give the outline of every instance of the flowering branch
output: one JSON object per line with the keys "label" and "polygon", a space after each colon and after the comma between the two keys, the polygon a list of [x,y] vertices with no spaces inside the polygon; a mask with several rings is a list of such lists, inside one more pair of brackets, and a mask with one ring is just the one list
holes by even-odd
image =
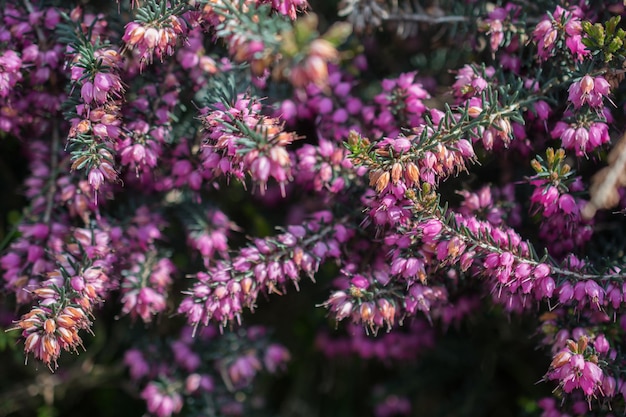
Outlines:
{"label": "flowering branch", "polygon": [[187,296],[180,305],[178,311],[186,315],[189,324],[195,328],[200,324],[207,326],[213,320],[223,327],[236,320],[240,325],[243,308],[254,309],[258,295],[263,292],[281,294],[285,291],[287,282],[292,282],[298,289],[298,283],[301,273],[305,273],[312,279],[322,263],[329,258],[336,258],[340,255],[339,244],[345,242],[351,235],[350,231],[341,226],[340,222],[334,225],[330,212],[321,212],[312,220],[301,226],[291,226],[282,234],[272,238],[254,240],[254,244],[240,250],[238,255],[229,260],[219,261],[205,273],[198,273],[196,277],[197,281],[190,290],[184,292]]}

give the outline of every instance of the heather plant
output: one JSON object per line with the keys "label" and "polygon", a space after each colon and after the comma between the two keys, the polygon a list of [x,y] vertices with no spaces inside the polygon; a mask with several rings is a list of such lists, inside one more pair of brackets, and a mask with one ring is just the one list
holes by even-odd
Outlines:
{"label": "heather plant", "polygon": [[120,0],[116,2],[0,0],[0,168],[5,179],[1,193],[0,414],[202,416],[457,415],[616,416],[626,413],[626,285],[624,281],[626,151],[624,76],[626,59],[623,1],[428,1],[343,0],[337,3],[294,0]]}

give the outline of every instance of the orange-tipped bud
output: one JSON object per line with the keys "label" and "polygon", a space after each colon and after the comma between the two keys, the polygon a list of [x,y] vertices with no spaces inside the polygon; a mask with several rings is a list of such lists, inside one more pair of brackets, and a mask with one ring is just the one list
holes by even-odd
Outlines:
{"label": "orange-tipped bud", "polygon": [[581,90],[583,94],[589,94],[594,88],[595,82],[594,84],[594,79],[588,75],[586,75],[581,79],[580,84]]}
{"label": "orange-tipped bud", "polygon": [[391,174],[392,183],[395,184],[399,181],[403,173],[403,168],[401,164],[397,162],[395,163],[394,163],[392,167]]}
{"label": "orange-tipped bud", "polygon": [[25,343],[25,352],[29,352],[35,350],[35,349],[39,343],[40,339],[40,337],[39,333],[32,333],[26,338]]}
{"label": "orange-tipped bud", "polygon": [[406,164],[405,170],[405,174],[407,178],[411,183],[415,184],[419,182],[419,175],[420,175],[418,167],[412,162],[410,162]]}
{"label": "orange-tipped bud", "polygon": [[22,316],[22,318],[23,320],[28,319],[30,319],[37,315],[41,314],[45,314],[45,313],[42,309],[38,308],[35,308],[30,311]]}
{"label": "orange-tipped bud", "polygon": [[376,191],[380,193],[381,192],[386,188],[389,183],[390,179],[390,173],[386,171],[382,173],[376,182]]}
{"label": "orange-tipped bud", "polygon": [[390,326],[394,323],[395,319],[395,306],[391,302],[386,299],[378,299],[378,307],[381,314],[385,322]]}
{"label": "orange-tipped bud", "polygon": [[20,329],[27,330],[32,328],[41,322],[37,319],[26,319],[18,322],[17,325]]}
{"label": "orange-tipped bud", "polygon": [[509,120],[507,119],[502,118],[498,118],[494,123],[498,130],[499,131],[497,135],[501,138],[505,138],[509,137],[512,131],[512,128]]}
{"label": "orange-tipped bud", "polygon": [[150,27],[145,30],[143,38],[148,49],[152,49],[157,45],[160,35],[159,37],[159,32],[156,28],[152,27]]}
{"label": "orange-tipped bud", "polygon": [[57,317],[57,325],[66,328],[71,328],[75,326],[76,322],[70,315],[66,314],[62,314]]}
{"label": "orange-tipped bud", "polygon": [[112,125],[116,123],[118,119],[118,118],[116,115],[107,113],[103,115],[100,121],[103,124],[108,125]]}
{"label": "orange-tipped bud", "polygon": [[300,267],[302,259],[304,254],[302,249],[300,247],[296,247],[295,249],[294,247],[292,258],[295,264],[299,267]]}
{"label": "orange-tipped bud", "polygon": [[366,302],[366,303],[361,304],[359,313],[361,318],[364,322],[368,322],[372,320],[374,316],[374,309],[371,303]]}
{"label": "orange-tipped bud", "polygon": [[58,294],[53,288],[38,288],[33,291],[38,297],[43,298],[54,298],[59,295]]}
{"label": "orange-tipped bud", "polygon": [[57,357],[60,352],[60,347],[58,341],[55,336],[49,335],[45,335],[42,339],[43,347],[44,351],[53,358]]}
{"label": "orange-tipped bud", "polygon": [[229,292],[228,291],[226,287],[222,285],[217,285],[213,290],[213,294],[217,299],[221,299],[227,296]]}
{"label": "orange-tipped bud", "polygon": [[76,127],[76,131],[80,134],[84,134],[90,131],[91,127],[91,123],[89,120],[83,119],[78,123]]}
{"label": "orange-tipped bud", "polygon": [[247,278],[242,279],[240,283],[242,290],[243,293],[247,295],[250,293],[253,286],[254,282],[250,277],[245,277]]}
{"label": "orange-tipped bud", "polygon": [[91,284],[86,284],[84,288],[84,292],[87,297],[91,299],[95,299],[97,297],[97,293],[93,285]]}
{"label": "orange-tipped bud", "polygon": [[64,309],[64,313],[68,314],[69,316],[78,321],[86,318],[86,316],[85,312],[81,309],[70,306],[68,306]]}
{"label": "orange-tipped bud", "polygon": [[554,357],[552,361],[550,366],[553,368],[559,368],[563,366],[568,363],[571,357],[572,356],[570,352],[558,352]]}
{"label": "orange-tipped bud", "polygon": [[135,45],[139,43],[143,40],[145,32],[145,28],[142,26],[137,26],[130,32],[129,37],[128,43],[132,45]]}
{"label": "orange-tipped bud", "polygon": [[86,297],[83,297],[76,300],[82,310],[85,311],[91,311],[92,307],[92,304],[90,299]]}
{"label": "orange-tipped bud", "polygon": [[571,339],[566,341],[566,344],[569,350],[574,353],[578,353],[578,347],[576,343],[572,340]]}
{"label": "orange-tipped bud", "polygon": [[369,186],[372,187],[374,186],[382,174],[382,171],[380,170],[369,171]]}
{"label": "orange-tipped bud", "polygon": [[43,325],[44,330],[47,334],[51,334],[55,332],[57,325],[56,327],[56,323],[51,317],[44,322],[44,327]]}
{"label": "orange-tipped bud", "polygon": [[285,149],[281,146],[275,146],[270,149],[269,155],[271,160],[277,163],[283,167],[290,165],[291,161],[289,155]]}
{"label": "orange-tipped bud", "polygon": [[584,353],[588,345],[588,340],[587,336],[584,335],[579,338],[577,346],[578,346],[578,353]]}
{"label": "orange-tipped bud", "polygon": [[58,333],[62,341],[68,345],[75,345],[76,339],[76,333],[71,331],[70,330],[66,328],[61,327],[58,329]]}
{"label": "orange-tipped bud", "polygon": [[468,110],[468,115],[473,118],[477,117],[478,116],[482,113],[483,109],[477,106],[470,106]]}

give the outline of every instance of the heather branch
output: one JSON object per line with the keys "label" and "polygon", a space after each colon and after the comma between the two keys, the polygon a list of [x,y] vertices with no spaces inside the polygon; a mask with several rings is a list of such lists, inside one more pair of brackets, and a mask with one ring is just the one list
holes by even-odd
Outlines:
{"label": "heather branch", "polygon": [[479,248],[483,254],[495,253],[499,254],[505,252],[511,253],[516,262],[523,263],[536,267],[548,261],[551,273],[575,282],[589,280],[604,282],[610,281],[621,282],[626,279],[626,272],[620,273],[591,273],[580,271],[575,271],[559,265],[546,255],[540,260],[529,241],[525,243],[528,247],[529,256],[524,255],[522,248],[504,248],[499,246],[488,236],[476,235],[467,228],[458,225],[446,208],[439,205],[437,195],[431,193],[425,197],[421,197],[421,193],[417,194],[409,190],[408,196],[414,204],[412,209],[416,216],[423,222],[433,218],[442,224],[442,235],[458,237],[470,247]]}
{"label": "heather branch", "polygon": [[339,244],[349,238],[351,233],[339,223],[330,222],[332,216],[327,212],[318,213],[318,219],[308,222],[303,226],[291,226],[281,235],[264,239],[257,239],[250,245],[240,250],[238,255],[228,260],[220,261],[206,272],[198,273],[196,282],[190,290],[184,292],[187,296],[179,306],[178,312],[185,314],[190,325],[196,328],[200,324],[207,325],[213,320],[223,327],[234,321],[240,322],[244,307],[253,310],[259,293],[275,293],[282,295],[289,280],[297,287],[301,273],[307,274],[312,280],[319,267],[326,259],[339,256]]}
{"label": "heather branch", "polygon": [[[42,47],[47,44],[46,43],[46,38],[41,27],[42,26],[36,25],[34,27],[40,46],[39,44],[40,49],[44,49]],[[25,7],[29,14],[33,14],[34,10],[32,5],[29,0],[22,0]]]}
{"label": "heather branch", "polygon": [[412,163],[417,164],[427,152],[437,153],[444,147],[454,154],[455,166],[444,166],[438,175],[448,175],[453,172],[465,169],[463,159],[474,159],[474,154],[471,143],[466,139],[472,137],[479,137],[482,130],[490,129],[506,143],[510,140],[511,130],[510,121],[524,122],[519,114],[520,110],[538,98],[532,95],[524,100],[519,100],[516,93],[508,94],[502,91],[500,95],[505,96],[510,104],[499,105],[498,100],[499,93],[489,87],[482,96],[482,107],[470,106],[468,102],[464,107],[453,110],[448,106],[438,122],[434,122],[432,118],[426,120],[426,124],[413,129],[416,134],[407,137],[411,142],[406,149],[398,150],[395,144],[383,147],[384,140],[372,146],[368,140],[360,139],[359,135],[351,135],[348,139],[348,148],[351,152],[351,157],[356,164],[367,166],[371,172],[390,171],[396,163],[405,164]]}

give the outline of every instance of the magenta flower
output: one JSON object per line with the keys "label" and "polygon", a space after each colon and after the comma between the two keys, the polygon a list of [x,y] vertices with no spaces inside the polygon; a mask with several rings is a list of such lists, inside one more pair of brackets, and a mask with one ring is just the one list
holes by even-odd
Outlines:
{"label": "magenta flower", "polygon": [[580,108],[586,103],[595,108],[601,108],[603,104],[603,100],[610,92],[610,84],[602,77],[593,77],[586,75],[578,81],[571,84],[568,90],[569,93],[568,100],[573,103],[575,108]]}
{"label": "magenta flower", "polygon": [[488,83],[487,79],[491,77],[495,74],[495,69],[492,67],[488,67],[484,69],[484,75],[480,74],[476,69],[469,65],[466,65],[459,70],[458,71],[456,77],[456,81],[452,86],[456,96],[465,98],[474,97],[480,97],[480,93],[487,87]]}
{"label": "magenta flower", "polygon": [[158,417],[168,417],[181,411],[183,404],[183,399],[179,393],[168,390],[155,382],[150,382],[141,393],[141,397],[146,401],[147,407],[149,412],[154,414]]}
{"label": "magenta flower", "polygon": [[273,373],[277,372],[280,369],[284,369],[291,356],[288,350],[284,346],[276,344],[271,344],[267,349],[264,355],[263,362],[268,372]]}
{"label": "magenta flower", "polygon": [[564,40],[568,51],[577,61],[581,61],[589,52],[582,42],[582,33],[581,18],[583,14],[582,10],[577,6],[573,6],[568,10],[563,9],[561,6],[557,6],[555,10],[551,15],[546,17],[538,23],[533,32],[532,36],[538,47],[538,55],[540,59],[545,61],[556,54],[556,48],[560,39]]}
{"label": "magenta flower", "polygon": [[233,362],[228,365],[228,377],[231,384],[236,387],[244,387],[250,384],[256,375],[257,372],[262,369],[261,362],[252,352],[243,356],[236,358]]}

